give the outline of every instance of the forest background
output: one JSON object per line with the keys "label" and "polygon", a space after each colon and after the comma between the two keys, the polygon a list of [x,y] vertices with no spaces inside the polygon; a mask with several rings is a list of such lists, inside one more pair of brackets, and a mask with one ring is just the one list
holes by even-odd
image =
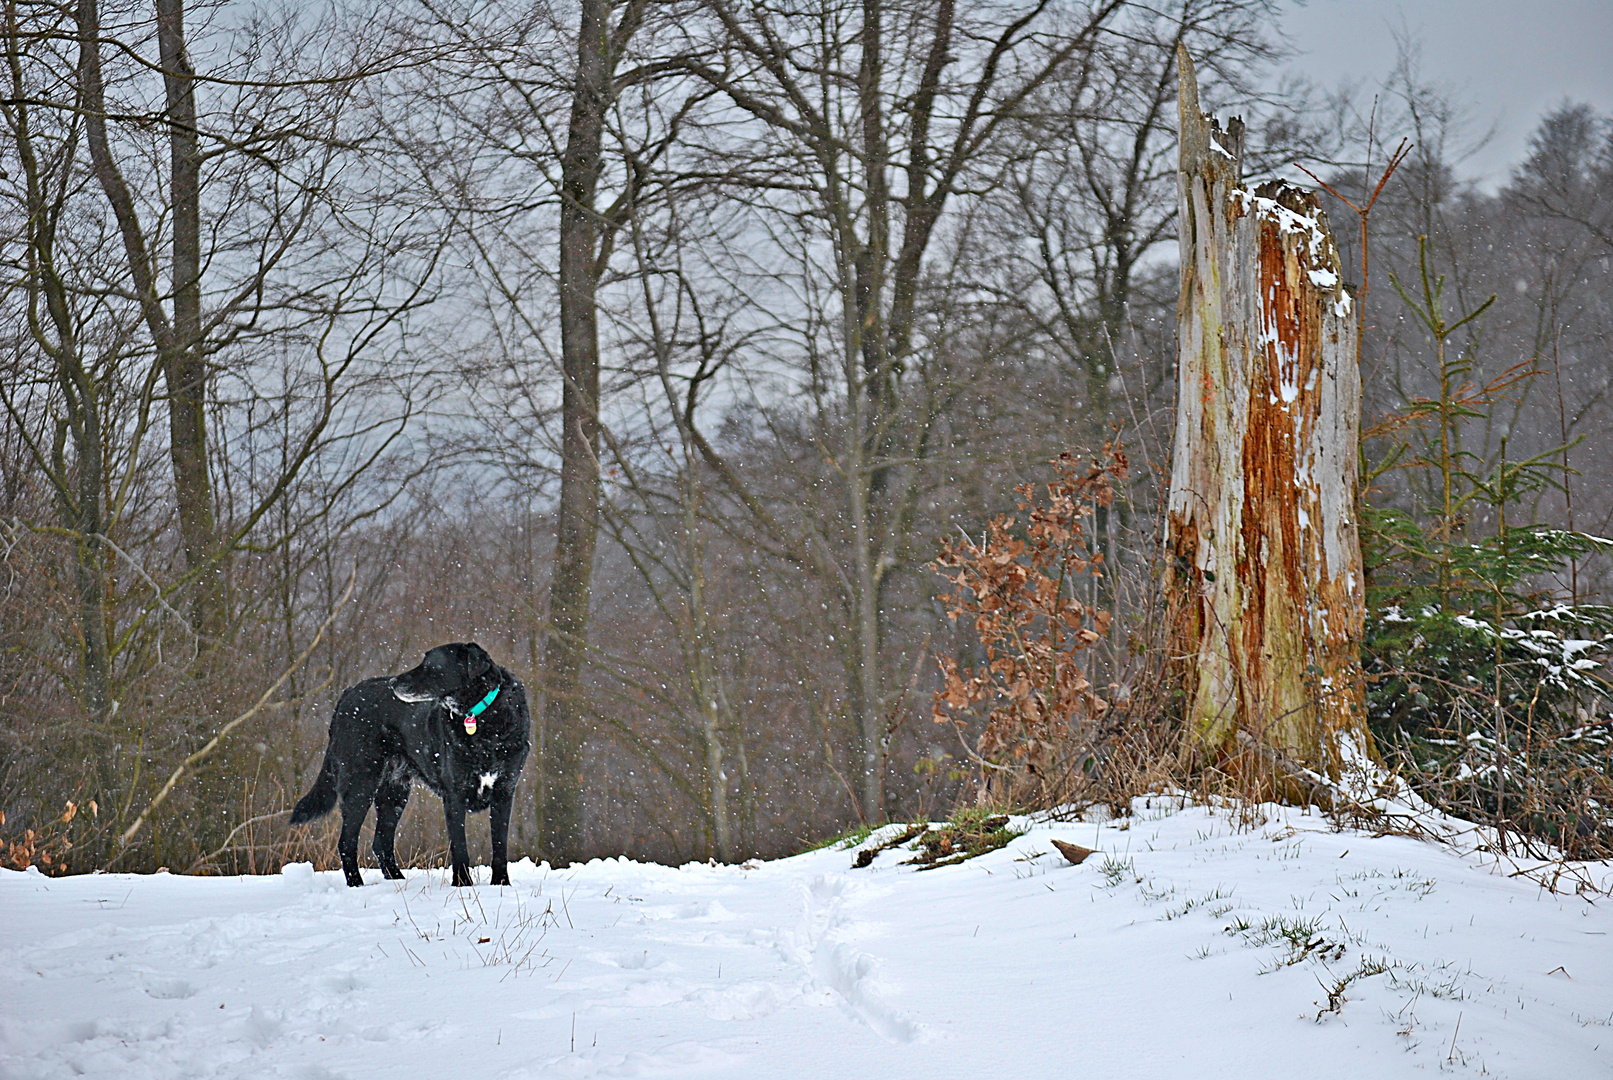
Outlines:
{"label": "forest background", "polygon": [[[5,2],[0,203],[0,833],[55,837],[55,867],[262,871],[299,852],[329,859],[328,836],[287,836],[283,817],[317,764],[335,695],[359,678],[405,669],[440,641],[477,640],[524,680],[542,715],[511,833],[517,855],[736,859],[787,852],[858,822],[943,814],[976,783],[980,726],[931,723],[940,662],[977,663],[981,644],[947,615],[942,540],[979,535],[1064,450],[1086,460],[1123,445],[1131,466],[1112,503],[1090,507],[1090,541],[1108,567],[1084,599],[1110,613],[1087,674],[1107,700],[1123,703],[1158,667],[1159,516],[1175,389],[1176,46],[1190,49],[1207,106],[1249,122],[1244,174],[1296,176],[1299,163],[1350,197],[1367,190],[1402,137],[1413,147],[1372,210],[1366,291],[1353,212],[1328,201],[1349,280],[1364,308],[1365,428],[1380,435],[1441,392],[1440,344],[1415,315],[1420,239],[1452,313],[1494,302],[1446,343],[1474,386],[1495,388],[1461,425],[1468,473],[1546,456],[1561,479],[1515,495],[1509,514],[1600,535],[1612,529],[1613,125],[1590,107],[1566,102],[1539,120],[1526,157],[1494,191],[1458,179],[1482,127],[1451,89],[1423,77],[1416,40],[1403,36],[1380,84],[1325,88],[1273,77],[1286,55],[1276,5],[1248,0],[1129,3],[653,0],[255,6]],[[1386,470],[1365,495],[1376,509],[1439,518],[1427,471]],[[418,791],[399,854],[430,862],[442,849],[440,815]],[[1577,556],[1546,586],[1574,602],[1606,599],[1607,567]],[[1476,501],[1459,526],[1484,535],[1500,505]]]}

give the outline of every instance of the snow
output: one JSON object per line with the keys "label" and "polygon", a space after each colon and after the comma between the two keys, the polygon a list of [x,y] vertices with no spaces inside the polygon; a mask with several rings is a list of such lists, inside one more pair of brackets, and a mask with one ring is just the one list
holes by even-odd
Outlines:
{"label": "snow", "polygon": [[1241,201],[1244,213],[1267,218],[1275,223],[1282,234],[1299,234],[1307,239],[1312,260],[1321,261],[1324,251],[1330,249],[1330,239],[1316,218],[1294,212],[1272,198],[1260,196],[1245,188],[1234,188],[1229,195]]}
{"label": "snow", "polygon": [[[1299,234],[1307,240],[1312,261],[1323,260],[1323,252],[1333,250],[1330,238],[1316,218],[1296,213],[1271,198],[1256,195],[1250,189],[1238,187],[1232,190],[1229,196],[1239,199],[1244,213],[1266,218],[1274,222],[1282,234]],[[1336,290],[1332,309],[1339,320],[1347,317],[1351,310],[1351,302],[1348,292],[1338,288],[1340,278],[1328,268],[1314,268],[1307,271],[1309,280],[1319,288]],[[1266,344],[1264,332],[1260,344]]]}
{"label": "snow", "polygon": [[[1502,625],[1499,636],[1534,654],[1536,663],[1542,668],[1545,678],[1557,686],[1566,689],[1577,673],[1594,670],[1602,666],[1602,662],[1579,654],[1606,647],[1608,639],[1562,638],[1556,631],[1544,629],[1525,630]],[[1490,622],[1458,614],[1455,619],[1457,624],[1493,640],[1498,633]],[[1569,608],[1558,607],[1554,609],[1531,612],[1517,617],[1519,622],[1527,622],[1543,618],[1558,619],[1576,614]]]}
{"label": "snow", "polygon": [[[513,887],[450,888],[440,870],[348,890],[339,875],[295,863],[278,876],[218,879],[116,874],[58,879],[0,871],[0,1076],[9,1077],[860,1077],[1245,1077],[1265,1074],[1382,1078],[1447,1073],[1512,1077],[1587,1077],[1613,1074],[1613,905],[1547,891],[1443,844],[1335,830],[1319,815],[1269,808],[1266,823],[1241,830],[1228,815],[1155,797],[1120,822],[1037,823],[1005,849],[959,865],[920,873],[888,850],[869,869],[851,870],[852,851],[833,849],[742,867],[652,865],[609,859],[558,872],[524,862],[511,868]],[[1053,837],[1099,849],[1078,867],[1053,852]],[[1613,866],[1587,868],[1603,886],[1613,885]]]}

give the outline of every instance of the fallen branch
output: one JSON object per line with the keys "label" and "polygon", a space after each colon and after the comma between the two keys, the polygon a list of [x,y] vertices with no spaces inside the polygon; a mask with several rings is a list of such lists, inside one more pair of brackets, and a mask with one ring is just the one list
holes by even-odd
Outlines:
{"label": "fallen branch", "polygon": [[320,643],[342,607],[351,595],[356,583],[356,564],[343,594],[333,607],[309,644],[262,695],[253,706],[223,726],[211,740],[184,760],[173,772],[167,781],[120,838],[120,848],[125,849],[150,816],[165,802],[178,782],[189,769],[211,755],[229,733],[270,706],[271,699],[294,673],[303,665]]}
{"label": "fallen branch", "polygon": [[853,863],[853,869],[864,868],[872,864],[879,853],[907,842],[923,834],[929,826],[923,824],[915,824],[890,838],[870,848],[865,848],[859,851]]}

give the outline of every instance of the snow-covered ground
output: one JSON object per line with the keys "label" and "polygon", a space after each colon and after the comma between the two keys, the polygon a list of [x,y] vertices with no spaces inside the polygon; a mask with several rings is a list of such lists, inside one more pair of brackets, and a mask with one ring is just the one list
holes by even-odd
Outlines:
{"label": "snow-covered ground", "polygon": [[[7,1077],[594,1077],[1234,1077],[1381,1078],[1453,1072],[1506,1077],[1613,1078],[1613,902],[1554,895],[1442,847],[1401,837],[1332,832],[1320,817],[1285,811],[1250,831],[1202,808],[1176,809],[1156,800],[1128,822],[1037,825],[1007,848],[964,864],[918,873],[897,850],[856,871],[849,851],[832,849],[745,867],[666,867],[606,859],[559,873],[521,863],[510,888],[450,889],[438,871],[349,891],[338,874],[294,864],[277,877],[222,879],[118,875],[49,879],[34,873],[0,872],[0,1075]],[[1053,837],[1100,849],[1072,867],[1050,846]]]}

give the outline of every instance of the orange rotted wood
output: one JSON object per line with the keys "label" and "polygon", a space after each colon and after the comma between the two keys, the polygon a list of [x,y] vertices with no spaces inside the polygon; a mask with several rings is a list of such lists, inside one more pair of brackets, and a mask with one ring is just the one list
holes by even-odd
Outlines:
{"label": "orange rotted wood", "polygon": [[1293,762],[1335,779],[1352,757],[1373,753],[1363,717],[1359,651],[1364,611],[1359,543],[1354,520],[1360,391],[1349,299],[1325,216],[1312,192],[1277,181],[1249,190],[1239,185],[1242,125],[1235,120],[1224,133],[1200,112],[1191,63],[1183,52],[1181,87],[1179,394],[1168,520],[1177,602],[1177,644],[1194,728],[1206,750],[1226,749],[1241,729]]}

